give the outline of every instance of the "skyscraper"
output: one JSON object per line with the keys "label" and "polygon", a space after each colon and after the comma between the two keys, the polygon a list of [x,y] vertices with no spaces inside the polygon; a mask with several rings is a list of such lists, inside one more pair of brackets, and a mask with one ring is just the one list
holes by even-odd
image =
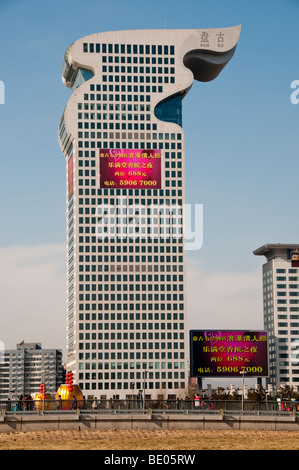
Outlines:
{"label": "skyscraper", "polygon": [[182,100],[191,87],[194,79],[205,82],[215,79],[234,54],[240,31],[239,27],[221,29],[201,30],[152,30],[116,31],[94,34],[77,40],[66,51],[62,66],[62,80],[73,92],[64,111],[59,127],[59,140],[61,149],[66,159],[67,189],[67,369],[73,371],[75,379],[86,395],[123,398],[141,391],[148,397],[185,396],[188,378],[188,343],[185,275],[184,222],[185,187],[184,170],[184,136],[182,128]]}
{"label": "skyscraper", "polygon": [[298,387],[299,383],[299,245],[293,244],[267,244],[252,252],[256,255],[261,256],[265,256],[267,260],[263,267],[263,293],[264,327],[268,331],[269,343],[269,367],[270,373],[268,381],[276,390],[285,385]]}

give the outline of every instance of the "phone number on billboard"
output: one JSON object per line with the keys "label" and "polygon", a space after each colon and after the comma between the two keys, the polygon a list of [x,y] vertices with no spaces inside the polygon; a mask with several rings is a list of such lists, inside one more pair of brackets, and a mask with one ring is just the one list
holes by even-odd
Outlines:
{"label": "phone number on billboard", "polygon": [[260,366],[240,366],[242,367],[234,366],[227,366],[229,367],[223,366],[218,366],[217,369],[217,373],[227,373],[238,372],[243,373],[241,372],[254,373],[261,373],[263,370],[264,369]]}
{"label": "phone number on billboard", "polygon": [[138,181],[134,180],[120,180],[120,185],[126,185],[124,186],[131,185],[136,185],[138,184],[146,186],[155,186],[157,185],[157,181],[147,180],[142,180]]}

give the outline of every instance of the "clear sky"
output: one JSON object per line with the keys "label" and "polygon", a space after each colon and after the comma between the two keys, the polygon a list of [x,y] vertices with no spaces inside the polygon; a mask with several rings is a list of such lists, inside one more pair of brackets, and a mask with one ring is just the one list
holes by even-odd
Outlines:
{"label": "clear sky", "polygon": [[131,0],[51,0],[44,2],[33,0],[0,0],[0,80],[5,84],[5,104],[0,104],[0,199],[1,203],[0,248],[1,341],[10,349],[22,340],[42,342],[43,347],[65,348],[65,162],[58,145],[57,130],[62,113],[72,92],[62,84],[60,68],[65,50],[73,42],[83,36],[102,31],[134,29],[188,29],[225,27],[241,25],[240,39],[234,57],[217,79],[208,83],[195,82],[184,101],[183,124],[186,141],[186,176],[187,202],[204,206],[204,243],[201,250],[188,253],[188,303],[190,328],[263,328],[261,267],[265,259],[253,256],[252,251],[265,243],[297,243],[299,223],[298,213],[298,140],[299,106],[291,103],[291,83],[299,78],[299,51],[298,32],[299,2],[295,0],[183,0],[153,0],[146,2]]}

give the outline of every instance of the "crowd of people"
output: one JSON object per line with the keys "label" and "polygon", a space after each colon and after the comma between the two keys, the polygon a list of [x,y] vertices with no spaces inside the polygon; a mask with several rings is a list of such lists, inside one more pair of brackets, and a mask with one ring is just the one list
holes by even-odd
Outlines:
{"label": "crowd of people", "polygon": [[[86,400],[85,398],[78,400],[74,395],[71,400],[67,400],[67,407],[65,399],[63,401],[60,394],[58,398],[51,400],[46,399],[46,402],[51,402],[53,405],[53,409],[60,410],[68,409],[77,410],[78,408],[96,410],[102,408],[117,408],[124,403],[125,401],[129,408],[141,408],[143,401],[141,397],[126,400],[112,399],[104,400],[95,398],[91,400]],[[178,398],[174,399],[169,396],[166,400],[145,400],[146,408],[156,407],[158,402],[159,404],[167,409],[205,409],[209,408],[210,410],[214,409],[214,403],[205,401],[198,395],[196,395],[192,398],[187,396],[183,399]],[[36,410],[36,404],[31,395],[22,395],[16,400],[12,400],[8,398],[6,402],[6,411],[32,411]]]}
{"label": "crowd of people", "polygon": [[[32,411],[36,410],[35,402],[31,395],[21,395],[18,400],[12,400],[9,398],[7,399],[5,409],[7,411]],[[58,400],[45,400],[50,401],[53,403],[55,409],[60,410],[64,409],[63,400],[59,394]],[[71,401],[71,408],[76,411],[77,408],[77,400],[74,395]]]}
{"label": "crowd of people", "polygon": [[6,411],[25,411],[30,410],[28,411],[34,410],[34,403],[31,395],[21,395],[17,401],[12,402],[9,397],[6,403]]}

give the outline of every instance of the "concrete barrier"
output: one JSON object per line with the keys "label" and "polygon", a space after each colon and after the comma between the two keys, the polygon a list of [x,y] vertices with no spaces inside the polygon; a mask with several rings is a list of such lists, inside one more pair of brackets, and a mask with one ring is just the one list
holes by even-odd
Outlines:
{"label": "concrete barrier", "polygon": [[253,430],[290,431],[299,431],[299,421],[297,415],[272,415],[266,416],[219,413],[215,414],[177,414],[159,413],[155,413],[136,414],[130,413],[112,414],[90,413],[58,414],[31,414],[9,415],[5,414],[0,417],[0,433],[9,432],[23,432],[47,430],[78,430],[80,426],[80,430],[106,430],[113,429],[132,430],[136,429],[151,430]]}

